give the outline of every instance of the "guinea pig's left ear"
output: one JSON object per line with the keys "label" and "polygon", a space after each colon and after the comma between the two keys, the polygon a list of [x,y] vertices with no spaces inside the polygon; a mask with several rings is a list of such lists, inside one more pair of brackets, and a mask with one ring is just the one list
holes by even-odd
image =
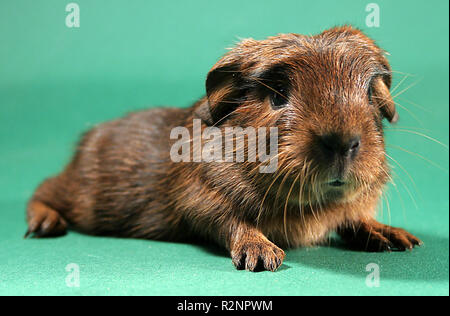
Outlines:
{"label": "guinea pig's left ear", "polygon": [[196,108],[195,114],[203,120],[208,125],[214,125],[218,124],[222,121],[242,103],[245,96],[245,85],[243,81],[239,63],[236,57],[231,55],[226,55],[211,69],[207,76],[206,83],[206,89],[207,99]]}
{"label": "guinea pig's left ear", "polygon": [[399,120],[399,116],[396,110],[395,103],[392,98],[389,89],[388,85],[390,84],[390,78],[388,82],[381,77],[376,77],[372,80],[370,89],[371,91],[371,99],[374,104],[378,107],[385,118],[391,123],[395,123]]}

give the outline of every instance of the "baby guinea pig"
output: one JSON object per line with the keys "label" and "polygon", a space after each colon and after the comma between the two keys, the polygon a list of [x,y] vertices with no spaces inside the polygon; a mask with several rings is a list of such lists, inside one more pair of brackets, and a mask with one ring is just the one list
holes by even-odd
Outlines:
{"label": "baby guinea pig", "polygon": [[[32,196],[27,208],[28,235],[39,237],[62,235],[70,228],[89,234],[176,241],[184,241],[199,238],[214,241],[229,250],[234,265],[239,269],[275,271],[282,263],[285,254],[282,248],[316,245],[326,240],[331,232],[337,232],[349,246],[368,251],[404,251],[422,243],[403,229],[388,226],[375,221],[375,211],[384,186],[390,179],[385,153],[383,133],[383,118],[393,124],[399,118],[390,94],[391,70],[383,51],[369,38],[355,28],[345,26],[329,29],[316,36],[284,34],[261,40],[246,39],[240,42],[213,66],[206,78],[206,96],[189,108],[159,108],[133,113],[123,118],[98,125],[84,135],[72,160],[61,173],[44,181]],[[228,127],[277,127],[277,167],[275,172],[259,172],[261,162],[179,161],[171,159],[170,149],[177,140],[170,137],[173,127],[193,128],[197,119],[202,132],[209,127],[215,127],[222,131]],[[248,154],[249,140],[243,149]],[[195,155],[190,145],[190,156]]]}

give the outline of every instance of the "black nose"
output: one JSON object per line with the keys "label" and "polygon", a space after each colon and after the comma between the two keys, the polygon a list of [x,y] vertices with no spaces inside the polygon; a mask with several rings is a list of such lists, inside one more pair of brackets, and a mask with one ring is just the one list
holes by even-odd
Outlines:
{"label": "black nose", "polygon": [[333,134],[327,134],[319,137],[319,141],[321,149],[326,155],[340,155],[346,157],[354,157],[358,151],[360,147],[360,136],[347,136],[347,137],[332,133]]}

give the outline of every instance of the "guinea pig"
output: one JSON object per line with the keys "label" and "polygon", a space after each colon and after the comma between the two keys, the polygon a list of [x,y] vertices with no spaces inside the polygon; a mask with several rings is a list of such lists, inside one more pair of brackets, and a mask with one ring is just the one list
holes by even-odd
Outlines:
{"label": "guinea pig", "polygon": [[[206,95],[189,108],[158,108],[132,113],[123,118],[97,125],[83,136],[71,161],[61,173],[44,181],[35,192],[27,206],[28,236],[44,237],[62,235],[69,228],[89,234],[175,241],[185,241],[199,238],[215,242],[228,250],[237,269],[275,271],[282,263],[285,256],[283,249],[316,245],[327,239],[330,233],[335,232],[351,247],[369,251],[404,251],[422,243],[419,239],[402,229],[388,226],[375,221],[377,204],[390,177],[386,159],[383,132],[383,118],[393,124],[399,119],[390,92],[392,72],[383,50],[359,30],[349,26],[331,28],[315,36],[283,34],[262,40],[245,39],[229,51],[209,71],[206,81]],[[229,127],[253,128],[270,127],[277,130],[277,166],[275,172],[260,172],[263,161],[210,161],[191,159],[175,161],[171,157],[171,148],[179,140],[169,136],[174,128],[194,129],[196,122],[201,133],[212,127],[219,132]],[[195,157],[194,149],[187,140],[189,157]],[[249,138],[242,147],[248,159]]]}

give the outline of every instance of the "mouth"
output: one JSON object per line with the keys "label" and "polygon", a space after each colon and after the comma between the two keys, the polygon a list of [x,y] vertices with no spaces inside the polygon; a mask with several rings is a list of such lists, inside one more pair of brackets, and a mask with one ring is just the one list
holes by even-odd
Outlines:
{"label": "mouth", "polygon": [[297,204],[301,202],[303,204],[315,204],[319,203],[323,205],[333,202],[349,201],[358,195],[358,189],[354,187],[353,182],[349,179],[331,178],[324,181],[319,181],[319,183],[313,184],[306,182],[302,187],[301,198],[299,198],[299,189],[298,185],[295,187],[291,187],[291,183],[286,185],[286,193],[290,202]]}
{"label": "mouth", "polygon": [[327,183],[329,186],[334,187],[340,187],[345,185],[345,182],[342,181],[338,179]]}

